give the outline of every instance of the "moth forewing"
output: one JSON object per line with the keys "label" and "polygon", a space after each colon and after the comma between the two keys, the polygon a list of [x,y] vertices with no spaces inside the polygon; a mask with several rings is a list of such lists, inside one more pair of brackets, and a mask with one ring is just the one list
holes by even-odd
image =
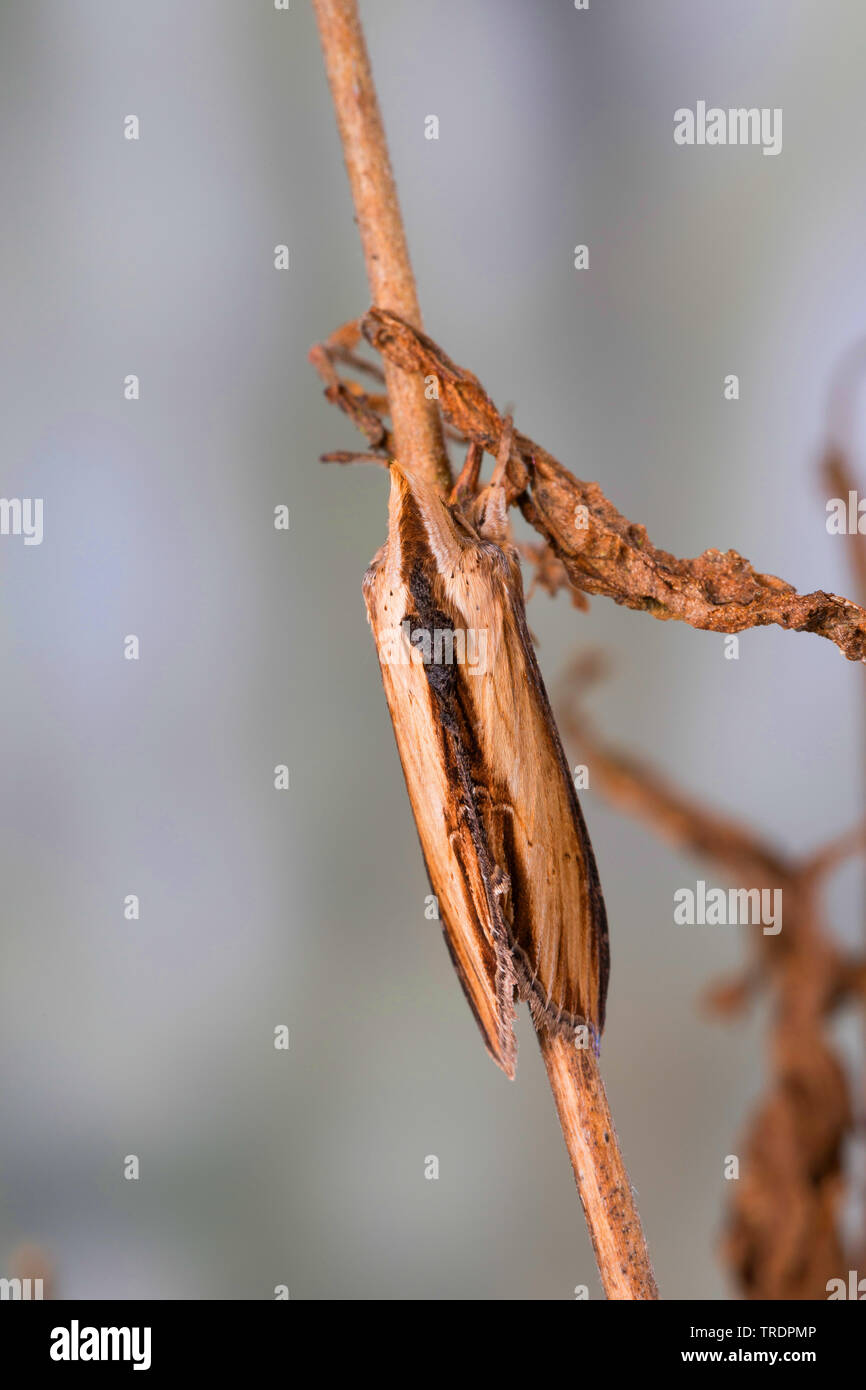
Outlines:
{"label": "moth forewing", "polygon": [[607,931],[594,859],[526,627],[520,571],[515,551],[492,542],[458,507],[448,507],[429,485],[392,463],[388,539],[365,576],[364,593],[414,817],[448,946],[490,1052],[509,1076],[514,1074],[516,1052],[513,1025],[515,995],[528,1001],[537,1020],[558,1032],[585,1022],[598,1034],[603,1024],[607,971]]}
{"label": "moth forewing", "polygon": [[[415,571],[421,553],[430,553],[430,539],[418,526],[419,519],[405,476],[394,466],[392,473],[388,539],[365,576],[364,594],[412,809],[444,932],[456,968],[491,1055],[510,1076],[514,1074],[516,1051],[513,1032],[513,997],[516,978],[494,883],[494,867],[484,844],[484,834],[466,775],[460,739],[428,674],[419,646],[411,646],[405,626],[423,636],[419,606],[428,606],[422,571]],[[440,560],[458,559],[448,527],[433,538]],[[433,641],[437,630],[448,630],[446,617],[424,614]]]}

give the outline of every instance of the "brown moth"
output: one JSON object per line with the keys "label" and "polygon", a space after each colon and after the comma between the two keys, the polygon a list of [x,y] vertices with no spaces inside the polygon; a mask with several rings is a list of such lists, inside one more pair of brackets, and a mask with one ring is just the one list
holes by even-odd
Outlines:
{"label": "brown moth", "polygon": [[594,857],[527,629],[518,555],[509,542],[505,490],[496,481],[468,501],[460,483],[448,505],[428,483],[392,462],[388,536],[364,578],[364,594],[412,809],[447,945],[491,1056],[511,1078],[516,1066],[514,999],[527,1000],[537,1023],[562,1033],[586,1023],[594,1046],[603,1027],[609,960],[606,918]]}

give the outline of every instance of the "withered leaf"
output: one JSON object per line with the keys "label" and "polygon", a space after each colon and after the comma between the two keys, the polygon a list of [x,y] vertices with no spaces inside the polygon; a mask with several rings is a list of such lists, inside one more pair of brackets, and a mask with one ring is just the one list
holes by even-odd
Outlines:
{"label": "withered leaf", "polygon": [[[561,562],[572,586],[664,620],[675,619],[702,629],[732,634],[773,623],[787,629],[814,632],[835,643],[849,660],[866,660],[866,610],[845,598],[822,590],[804,594],[774,575],[759,572],[735,550],[708,549],[695,558],[681,559],[653,545],[644,527],[627,520],[607,498],[598,484],[579,480],[533,440],[515,430],[508,472],[510,483],[525,519],[541,534]],[[443,417],[463,435],[495,455],[506,424],[475,374],[454,363],[435,342],[390,311],[373,306],[361,321],[361,331],[370,345],[406,372],[436,376]]]}

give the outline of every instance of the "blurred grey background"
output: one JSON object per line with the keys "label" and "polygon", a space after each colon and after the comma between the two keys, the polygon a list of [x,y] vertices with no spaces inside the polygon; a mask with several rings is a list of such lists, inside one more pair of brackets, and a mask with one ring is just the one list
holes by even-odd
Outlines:
{"label": "blurred grey background", "polygon": [[[2,5],[2,495],[44,498],[44,544],[0,537],[0,618],[3,924],[0,939],[0,1265],[27,1239],[51,1253],[60,1297],[267,1298],[284,1282],[295,1299],[570,1299],[577,1283],[601,1292],[537,1047],[525,1016],[515,1085],[488,1060],[435,924],[424,920],[425,878],[361,601],[360,576],[385,533],[386,478],[379,470],[321,468],[318,453],[355,444],[353,429],[324,402],[306,350],[369,301],[312,13],[302,0],[278,14],[270,0],[36,0]],[[678,555],[731,546],[802,588],[850,591],[842,540],[828,535],[817,472],[828,384],[840,357],[866,330],[863,288],[866,10],[856,0],[594,1],[585,15],[568,0],[366,0],[363,12],[429,332],[549,449]],[[727,1027],[699,1016],[700,990],[742,962],[749,928],[683,931],[672,924],[672,892],[710,873],[607,809],[592,789],[583,795],[611,917],[613,976],[602,1066],[664,1295],[730,1297],[715,1249],[725,1195],[722,1169],[762,1083],[764,1017]],[[743,635],[738,662],[724,659],[724,639],[594,601],[587,617],[541,595],[529,611],[551,687],[577,648],[603,646],[614,666],[591,711],[611,740],[651,757],[673,780],[798,851],[841,831],[860,815],[862,674],[819,638],[767,629]],[[698,101],[784,109],[784,151],[679,148],[672,141],[674,109]],[[860,927],[860,871],[853,867],[834,888],[834,922],[853,942]],[[723,400],[723,376],[740,374],[740,402]],[[291,767],[290,792],[272,789],[276,763]],[[290,533],[273,530],[276,504],[291,507]],[[589,243],[590,270],[573,270],[573,246]],[[291,270],[273,269],[275,244],[290,245]],[[141,377],[140,401],[123,400],[127,373]],[[125,1155],[140,1156],[140,1181],[123,1180]],[[140,662],[122,659],[128,633],[140,636]],[[273,1027],[290,1027],[290,1051],[274,1051]],[[128,893],[140,894],[141,920],[123,919]],[[140,141],[122,138],[129,113],[140,117]],[[439,115],[440,140],[424,139],[425,115]],[[440,1158],[439,1182],[424,1179],[429,1154]]]}

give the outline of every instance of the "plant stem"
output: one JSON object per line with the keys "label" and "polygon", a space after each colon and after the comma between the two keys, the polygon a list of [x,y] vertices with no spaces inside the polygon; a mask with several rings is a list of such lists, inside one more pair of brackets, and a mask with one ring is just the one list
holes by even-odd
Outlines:
{"label": "plant stem", "polygon": [[564,1037],[538,1032],[540,1044],[605,1292],[609,1300],[656,1300],[659,1296],[639,1215],[618,1142],[597,1060],[591,1049],[578,1049]]}
{"label": "plant stem", "polygon": [[[377,306],[392,310],[418,330],[423,329],[421,314],[374,82],[355,0],[313,0],[361,240],[372,299]],[[437,403],[426,399],[423,377],[407,374],[386,361],[385,374],[397,454],[402,462],[447,493],[451,478]]]}
{"label": "plant stem", "polygon": [[[313,0],[374,304],[398,315],[419,331],[423,325],[374,83],[355,0]],[[640,1221],[618,1144],[595,1056],[541,1030],[539,1039],[605,1290],[610,1299],[654,1299],[658,1296]],[[386,383],[398,457],[445,492],[451,481],[437,404],[425,398],[423,375],[404,371],[385,359]]]}

